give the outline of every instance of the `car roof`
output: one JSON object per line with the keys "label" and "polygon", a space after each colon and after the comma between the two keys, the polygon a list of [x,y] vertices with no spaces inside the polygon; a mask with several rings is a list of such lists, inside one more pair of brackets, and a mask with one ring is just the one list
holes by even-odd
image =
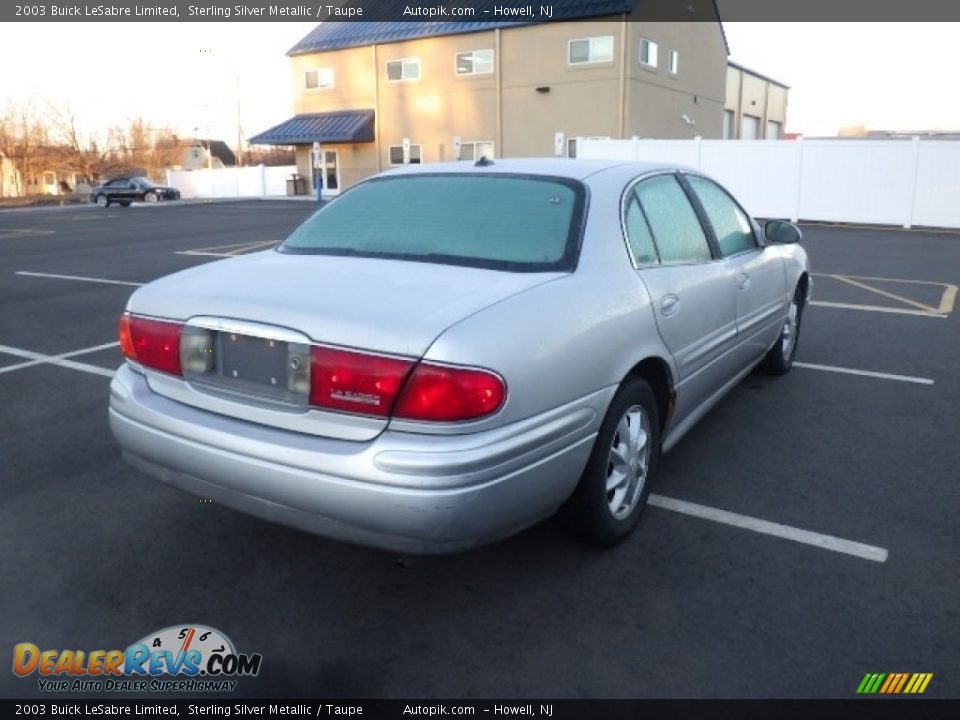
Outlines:
{"label": "car roof", "polygon": [[488,165],[478,165],[476,161],[469,161],[407,165],[389,170],[381,176],[475,172],[479,174],[511,173],[560,177],[582,180],[592,175],[609,170],[616,169],[635,176],[650,172],[666,170],[689,170],[689,168],[673,164],[600,159],[542,158],[512,158],[508,159],[493,159]]}

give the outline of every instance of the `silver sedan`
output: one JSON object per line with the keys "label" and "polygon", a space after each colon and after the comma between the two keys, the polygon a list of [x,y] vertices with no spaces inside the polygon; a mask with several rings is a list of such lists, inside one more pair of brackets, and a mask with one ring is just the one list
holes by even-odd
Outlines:
{"label": "silver sedan", "polygon": [[134,292],[119,325],[125,361],[110,384],[110,425],[127,461],[147,475],[234,509],[333,538],[404,552],[452,552],[507,536],[562,510],[579,533],[604,545],[619,542],[633,530],[643,512],[661,453],[670,449],[716,402],[755,366],[782,375],[793,363],[803,310],[813,284],[797,227],[774,219],[761,228],[725,189],[703,174],[676,167],[633,163],[538,159],[412,166],[369,178],[318,211],[276,249],[202,266],[156,280]]}

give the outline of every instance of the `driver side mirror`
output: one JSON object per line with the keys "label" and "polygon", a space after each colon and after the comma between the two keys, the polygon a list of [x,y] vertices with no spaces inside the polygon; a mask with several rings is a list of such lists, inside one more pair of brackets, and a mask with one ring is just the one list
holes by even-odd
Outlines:
{"label": "driver side mirror", "polygon": [[764,233],[768,242],[778,244],[791,244],[800,242],[802,238],[802,234],[799,228],[792,223],[785,220],[770,220],[764,224]]}

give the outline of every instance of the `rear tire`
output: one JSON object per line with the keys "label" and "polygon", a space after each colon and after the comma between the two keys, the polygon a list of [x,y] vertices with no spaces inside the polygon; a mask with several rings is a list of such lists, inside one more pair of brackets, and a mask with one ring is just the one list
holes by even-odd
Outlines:
{"label": "rear tire", "polygon": [[155,203],[158,201],[158,197],[156,193],[151,191],[152,192],[147,192],[144,196],[144,201],[148,203]]}
{"label": "rear tire", "polygon": [[796,353],[798,343],[805,298],[803,288],[798,286],[791,301],[780,335],[775,343],[761,362],[759,368],[762,372],[773,375],[785,375],[792,367]]}
{"label": "rear tire", "polygon": [[594,446],[577,488],[565,507],[566,514],[575,531],[586,540],[605,546],[613,546],[628,537],[639,521],[647,502],[660,454],[660,421],[656,397],[650,385],[641,378],[632,377],[625,380],[613,398],[599,430]]}
{"label": "rear tire", "polygon": [[110,201],[108,197],[103,194],[96,195],[95,202],[99,208],[106,208],[110,205]]}

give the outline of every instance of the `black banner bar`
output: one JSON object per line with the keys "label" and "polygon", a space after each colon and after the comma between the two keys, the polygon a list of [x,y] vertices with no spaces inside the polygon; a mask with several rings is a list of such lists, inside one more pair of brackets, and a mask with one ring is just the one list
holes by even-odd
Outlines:
{"label": "black banner bar", "polygon": [[[530,0],[282,0],[275,2],[252,0],[25,0],[0,4],[0,22],[103,22],[107,21],[178,22],[282,22],[287,21],[412,22],[538,22],[563,20],[575,10],[568,0],[539,2]],[[716,0],[716,7],[723,21],[800,21],[861,22],[960,21],[960,3],[942,0],[784,0]],[[627,6],[635,8],[634,19],[644,21],[711,21],[715,15],[714,0],[638,0],[634,3],[607,1],[592,3],[598,13],[622,14]],[[851,26],[851,33],[857,33],[857,27]]]}
{"label": "black banner bar", "polygon": [[663,718],[674,720],[717,718],[741,720],[859,720],[892,720],[903,718],[914,720],[954,720],[960,710],[960,700],[928,700],[917,698],[881,699],[873,698],[844,700],[500,700],[236,700],[123,700],[81,699],[3,700],[0,704],[5,716],[29,718],[77,717],[246,718],[374,718],[378,720],[414,718],[540,718],[544,720],[633,720]]}

